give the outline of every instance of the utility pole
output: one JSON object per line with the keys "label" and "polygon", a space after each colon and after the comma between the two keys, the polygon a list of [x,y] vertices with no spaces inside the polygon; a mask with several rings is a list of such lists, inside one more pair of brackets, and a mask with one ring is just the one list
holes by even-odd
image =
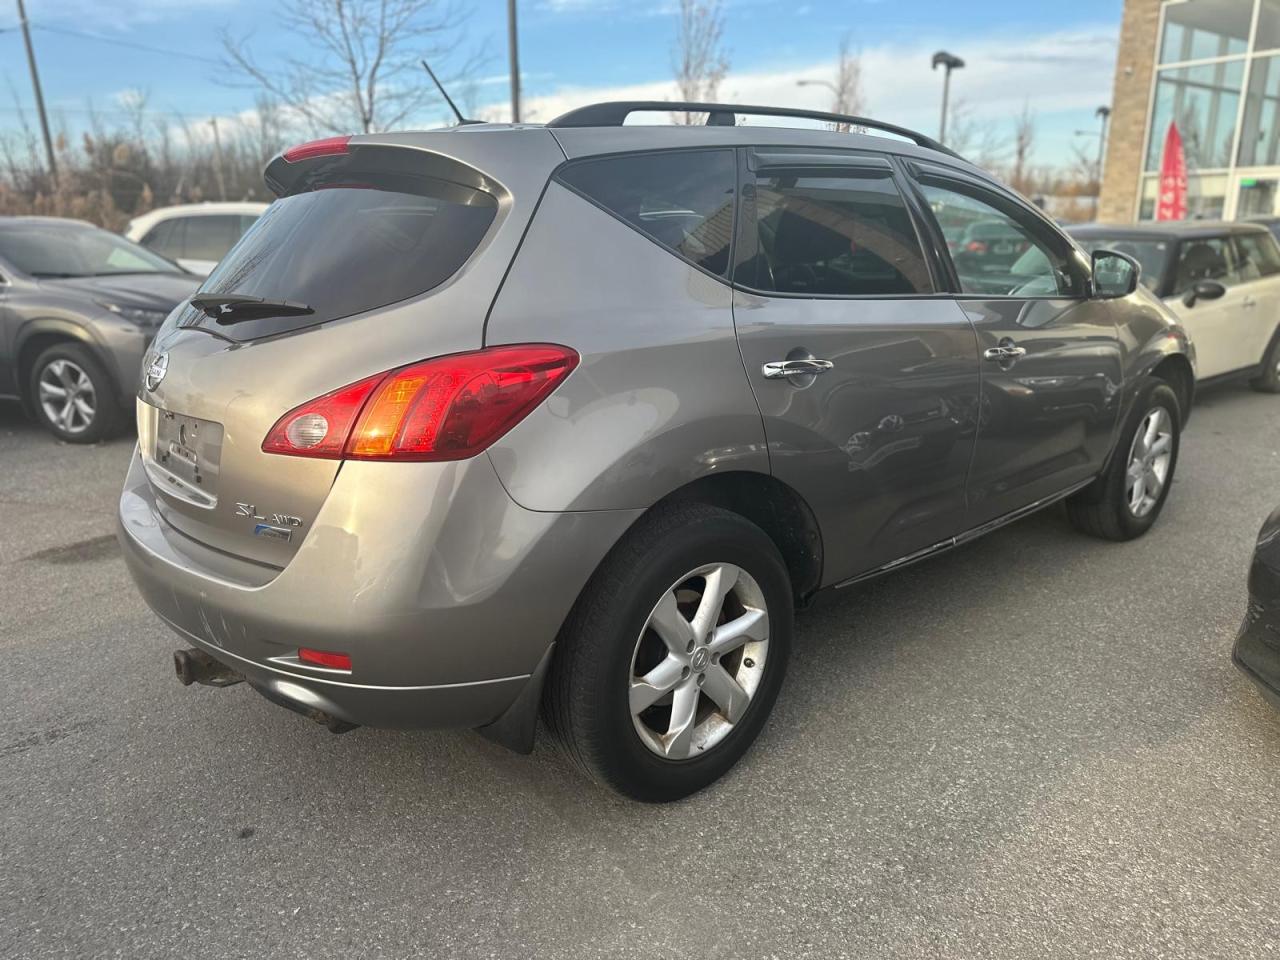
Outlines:
{"label": "utility pole", "polygon": [[209,122],[212,128],[215,148],[215,174],[221,200],[226,201],[226,191],[223,170],[223,158],[220,141],[217,117],[213,117]]}
{"label": "utility pole", "polygon": [[1108,106],[1099,106],[1094,114],[1100,119],[1101,125],[1099,137],[1099,147],[1097,165],[1097,177],[1100,187],[1104,172],[1109,121],[1113,110]]}
{"label": "utility pole", "polygon": [[965,64],[964,60],[945,51],[939,51],[932,57],[932,67],[935,71],[940,66],[945,68],[939,141],[945,144],[949,109],[949,92],[952,70],[964,68]]}
{"label": "utility pole", "polygon": [[51,136],[28,23],[23,0],[17,0],[18,19],[23,34],[33,87],[34,97],[42,132],[50,175],[56,185],[57,179],[57,165]]}
{"label": "utility pole", "polygon": [[517,0],[508,0],[508,24],[512,122],[517,123],[521,122],[520,99],[520,80],[518,50],[517,10]]}

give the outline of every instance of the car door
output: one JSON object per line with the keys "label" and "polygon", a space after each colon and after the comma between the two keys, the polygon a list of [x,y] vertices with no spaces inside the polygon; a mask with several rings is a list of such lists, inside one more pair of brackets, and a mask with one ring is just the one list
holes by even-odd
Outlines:
{"label": "car door", "polygon": [[1011,193],[949,167],[911,163],[910,172],[933,231],[944,248],[952,250],[973,222],[1002,222],[1007,239],[1021,251],[1016,259],[953,256],[953,277],[958,303],[976,329],[981,367],[981,409],[976,448],[968,484],[967,528],[976,528],[1059,494],[1098,475],[1107,457],[1117,423],[1123,363],[1113,303],[1089,298],[1089,262],[1040,214]]}
{"label": "car door", "polygon": [[1280,323],[1280,249],[1271,233],[1259,231],[1255,233],[1239,233],[1232,238],[1236,262],[1236,271],[1241,281],[1242,305],[1239,329],[1242,365],[1252,366],[1261,362]]}
{"label": "car door", "polygon": [[[1227,235],[1184,238],[1179,245],[1172,288],[1165,302],[1183,324],[1196,348],[1198,378],[1202,380],[1226,374],[1257,362],[1240,342],[1239,334],[1244,316],[1257,308],[1256,297],[1250,297],[1240,284],[1235,262],[1236,253]],[[1200,280],[1214,280],[1226,288],[1225,294],[1217,299],[1199,298],[1188,304],[1186,296]]]}
{"label": "car door", "polygon": [[974,329],[950,295],[939,292],[939,279],[926,256],[888,158],[866,153],[820,153],[758,149],[743,152],[743,185],[735,266],[734,317],[743,359],[763,417],[773,474],[797,490],[814,510],[823,533],[825,583],[840,582],[926,549],[956,534],[965,518],[964,482],[973,450],[979,376]]}

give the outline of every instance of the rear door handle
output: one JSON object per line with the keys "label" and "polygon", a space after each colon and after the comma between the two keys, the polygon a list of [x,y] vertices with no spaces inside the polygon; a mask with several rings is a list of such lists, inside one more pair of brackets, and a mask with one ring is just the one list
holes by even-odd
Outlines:
{"label": "rear door handle", "polygon": [[782,379],[798,376],[809,376],[822,374],[832,369],[834,365],[833,361],[818,359],[795,359],[764,363],[762,367],[762,375],[767,379]]}
{"label": "rear door handle", "polygon": [[1020,359],[1027,354],[1026,348],[1007,344],[1002,344],[987,349],[984,354],[985,359],[992,361],[1006,362]]}

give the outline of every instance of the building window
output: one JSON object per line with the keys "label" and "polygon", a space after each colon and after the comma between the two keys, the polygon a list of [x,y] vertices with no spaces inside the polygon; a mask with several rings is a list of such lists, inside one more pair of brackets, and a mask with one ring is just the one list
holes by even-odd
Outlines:
{"label": "building window", "polygon": [[[1187,203],[1188,207],[1187,220],[1219,220],[1224,216],[1228,179],[1226,174],[1193,174],[1188,177]],[[1143,182],[1143,187],[1139,215],[1140,220],[1154,220],[1159,180],[1159,176],[1145,176]]]}
{"label": "building window", "polygon": [[1252,64],[1238,160],[1240,166],[1256,166],[1280,163],[1280,56],[1256,58]]}
{"label": "building window", "polygon": [[1252,21],[1254,0],[1189,0],[1181,3],[1168,3],[1165,8],[1164,34],[1161,45],[1160,63],[1171,63],[1239,55],[1246,53]]}
{"label": "building window", "polygon": [[1229,166],[1235,131],[1239,100],[1244,74],[1244,61],[1233,60],[1195,66],[1160,70],[1158,75],[1146,166],[1148,172],[1160,169],[1166,131],[1171,122],[1176,122],[1183,140],[1187,166],[1192,169],[1224,168]]}
{"label": "building window", "polygon": [[1280,49],[1280,0],[1261,0],[1257,31],[1254,44],[1254,52]]}

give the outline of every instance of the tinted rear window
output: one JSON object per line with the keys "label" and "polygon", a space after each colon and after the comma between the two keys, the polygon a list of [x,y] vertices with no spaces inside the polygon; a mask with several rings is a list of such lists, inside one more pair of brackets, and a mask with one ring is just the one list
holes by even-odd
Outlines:
{"label": "tinted rear window", "polygon": [[202,287],[200,293],[241,295],[305,303],[315,311],[312,315],[258,319],[218,327],[193,309],[183,322],[206,324],[235,339],[249,339],[351,316],[421,295],[449,279],[477,248],[497,214],[497,199],[491,194],[444,180],[401,174],[362,174],[339,182],[314,184],[312,189],[276,200],[219,264]]}
{"label": "tinted rear window", "polygon": [[688,261],[718,276],[726,276],[733,230],[736,166],[733,150],[723,149],[631,155],[577,162],[560,171],[557,179]]}

